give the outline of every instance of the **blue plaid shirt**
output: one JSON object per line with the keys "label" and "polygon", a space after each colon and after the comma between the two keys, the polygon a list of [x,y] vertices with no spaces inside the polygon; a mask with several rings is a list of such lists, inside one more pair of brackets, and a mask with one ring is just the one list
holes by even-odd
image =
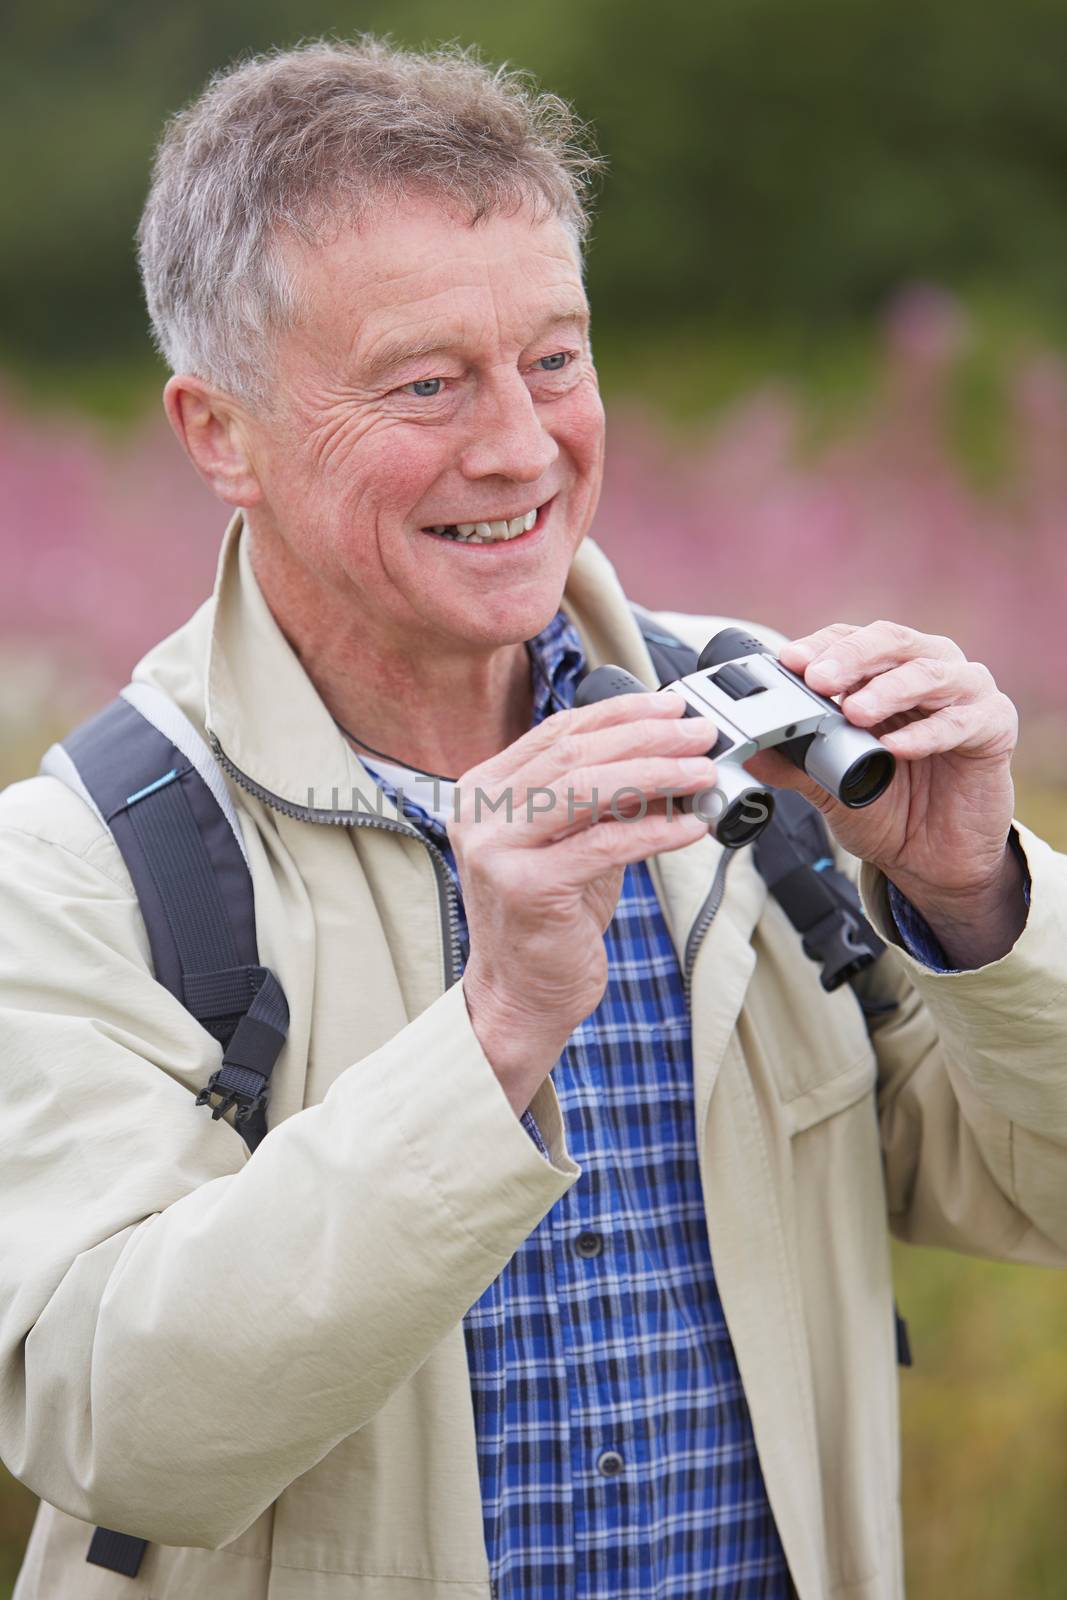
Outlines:
{"label": "blue plaid shirt", "polygon": [[[530,1234],[464,1319],[474,1410],[486,1543],[497,1600],[726,1600],[787,1600],[794,1593],[762,1476],[743,1387],[716,1285],[706,1226],[694,1120],[690,1024],[680,966],[646,864],[628,867],[616,913],[606,934],[609,982],[600,1006],[574,1032],[552,1073],[570,1149],[583,1174]],[[572,700],[585,664],[576,632],[561,612],[529,646],[534,680],[534,724]],[[443,852],[460,893],[446,830],[406,795],[403,812]],[[903,934],[910,950],[924,959],[923,925]],[[526,1112],[523,1125],[544,1151],[533,1117]],[[461,952],[467,958],[468,938],[460,897]]]}

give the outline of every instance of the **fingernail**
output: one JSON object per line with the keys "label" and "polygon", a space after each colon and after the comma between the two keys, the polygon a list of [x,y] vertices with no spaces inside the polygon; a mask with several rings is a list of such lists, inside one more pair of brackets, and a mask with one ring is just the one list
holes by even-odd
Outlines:
{"label": "fingernail", "polygon": [[848,704],[849,709],[856,709],[862,712],[870,711],[873,707],[874,701],[871,695],[864,693],[859,693],[849,697]]}
{"label": "fingernail", "polygon": [[688,775],[701,776],[706,773],[710,774],[713,768],[713,764],[708,757],[692,757],[690,758],[682,758],[679,763],[682,771]]}

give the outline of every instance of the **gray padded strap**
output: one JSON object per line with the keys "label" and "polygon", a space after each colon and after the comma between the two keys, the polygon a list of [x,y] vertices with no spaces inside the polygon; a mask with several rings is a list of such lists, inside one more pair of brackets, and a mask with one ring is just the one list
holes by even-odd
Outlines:
{"label": "gray padded strap", "polygon": [[247,857],[236,812],[223,775],[213,754],[194,726],[169,696],[155,686],[144,682],[134,682],[122,689],[121,695],[181,751],[204,780],[227,820],[246,863]]}

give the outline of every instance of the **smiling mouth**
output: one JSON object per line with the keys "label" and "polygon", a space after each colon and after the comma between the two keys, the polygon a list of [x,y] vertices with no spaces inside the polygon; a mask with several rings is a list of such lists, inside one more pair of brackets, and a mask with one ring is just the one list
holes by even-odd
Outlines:
{"label": "smiling mouth", "polygon": [[540,506],[531,508],[508,519],[430,526],[422,529],[422,533],[456,542],[470,544],[510,543],[535,529],[550,501]]}

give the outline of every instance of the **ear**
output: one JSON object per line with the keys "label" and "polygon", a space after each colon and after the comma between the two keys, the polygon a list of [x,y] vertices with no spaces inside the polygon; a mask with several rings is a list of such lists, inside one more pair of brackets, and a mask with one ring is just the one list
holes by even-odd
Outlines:
{"label": "ear", "polygon": [[248,424],[237,401],[194,375],[180,374],[169,379],[164,390],[164,404],[170,424],[198,474],[219,498],[231,505],[249,508],[263,499],[263,493],[248,445]]}

